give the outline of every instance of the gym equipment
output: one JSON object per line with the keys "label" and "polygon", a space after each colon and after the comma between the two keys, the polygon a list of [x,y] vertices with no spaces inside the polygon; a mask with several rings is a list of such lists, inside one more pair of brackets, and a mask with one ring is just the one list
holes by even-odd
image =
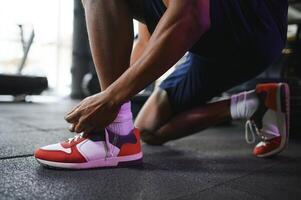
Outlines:
{"label": "gym equipment", "polygon": [[[90,88],[95,88],[100,87],[98,83],[92,86],[94,82],[89,84],[89,80],[96,75],[94,68],[94,64],[93,62],[89,44],[87,31],[86,26],[84,9],[81,0],[74,0],[74,9],[73,14],[74,18],[73,23],[73,40],[72,61],[72,65],[71,69],[72,77],[71,98],[76,99],[81,99],[92,94],[96,90],[89,91]],[[91,76],[86,78],[84,84],[84,76],[90,72]]]}
{"label": "gym equipment", "polygon": [[[28,76],[22,75],[22,72],[25,66],[26,62],[29,52],[34,40],[35,34],[34,29],[32,29],[30,36],[28,40],[29,41],[25,41],[24,36],[23,27],[22,25],[18,25],[20,30],[21,37],[21,41],[23,48],[23,56],[21,61],[18,67],[16,74],[0,74],[0,95],[13,95],[15,98],[15,100],[25,100],[25,96],[28,95],[41,94],[41,92],[48,88],[48,82],[46,77],[36,76]],[[21,97],[23,98],[18,98]]]}
{"label": "gym equipment", "polygon": [[301,0],[296,1],[292,1],[293,5],[290,10],[289,23],[297,26],[296,35],[288,39],[288,43],[287,47],[284,52],[284,61],[286,66],[286,70],[284,71],[284,75],[288,80],[290,84],[291,90],[291,122],[290,120],[291,126],[291,136],[301,138],[301,122],[300,124],[301,118]]}
{"label": "gym equipment", "polygon": [[87,73],[84,77],[82,81],[82,89],[83,93],[85,96],[89,96],[100,92],[101,90],[98,79],[96,72],[92,73]]}

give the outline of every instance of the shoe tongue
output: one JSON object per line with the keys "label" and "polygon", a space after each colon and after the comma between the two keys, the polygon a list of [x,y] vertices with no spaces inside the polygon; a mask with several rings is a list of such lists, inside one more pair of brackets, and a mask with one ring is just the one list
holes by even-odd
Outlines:
{"label": "shoe tongue", "polygon": [[102,131],[89,132],[91,133],[85,134],[85,138],[89,139],[95,142],[100,141],[105,141],[105,134],[104,130],[100,130]]}

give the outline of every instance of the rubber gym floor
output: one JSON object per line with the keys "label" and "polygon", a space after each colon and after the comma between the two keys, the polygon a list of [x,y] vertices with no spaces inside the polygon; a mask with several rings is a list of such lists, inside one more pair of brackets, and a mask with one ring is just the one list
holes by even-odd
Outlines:
{"label": "rubber gym floor", "polygon": [[271,159],[261,159],[251,156],[252,146],[245,143],[243,122],[235,122],[231,125],[214,127],[189,137],[158,147],[153,147],[143,144],[144,156],[144,165],[136,168],[101,169],[79,171],[57,170],[52,170],[41,167],[35,160],[33,156],[34,149],[40,146],[54,143],[72,136],[67,129],[68,125],[63,120],[64,113],[78,102],[68,100],[57,103],[46,104],[30,103],[0,103],[0,199],[102,199],[106,200],[115,199],[144,199],[160,199],[164,200],[175,199],[272,199],[301,199],[301,139],[291,139],[289,147],[281,154]]}

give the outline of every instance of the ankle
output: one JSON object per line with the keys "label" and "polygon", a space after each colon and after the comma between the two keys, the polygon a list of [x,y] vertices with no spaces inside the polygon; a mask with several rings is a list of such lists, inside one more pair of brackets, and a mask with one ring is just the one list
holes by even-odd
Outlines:
{"label": "ankle", "polygon": [[131,109],[131,103],[130,101],[125,103],[121,106],[121,107],[117,116],[113,122],[123,122],[128,120],[132,120],[133,118],[133,117]]}
{"label": "ankle", "polygon": [[245,119],[249,118],[253,115],[257,108],[259,103],[258,97],[257,96],[255,90],[251,90],[253,91],[244,92],[231,96],[231,113],[232,119]]}
{"label": "ankle", "polygon": [[134,129],[133,118],[131,110],[131,104],[129,101],[121,106],[120,110],[116,118],[107,128],[108,129],[114,133],[118,135],[127,135]]}

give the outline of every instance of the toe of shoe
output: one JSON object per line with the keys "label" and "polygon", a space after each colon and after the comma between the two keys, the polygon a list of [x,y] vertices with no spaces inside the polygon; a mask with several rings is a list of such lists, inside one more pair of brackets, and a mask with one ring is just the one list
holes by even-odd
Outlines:
{"label": "toe of shoe", "polygon": [[266,153],[267,153],[265,149],[262,147],[255,147],[253,150],[253,155],[257,156],[261,156],[265,154]]}
{"label": "toe of shoe", "polygon": [[40,148],[39,148],[35,150],[34,153],[34,157],[38,159],[48,160],[47,157],[49,157],[47,153],[48,152],[44,152],[46,151]]}
{"label": "toe of shoe", "polygon": [[36,159],[47,160],[45,161],[61,162],[65,160],[66,158],[64,154],[60,152],[56,151],[51,151],[45,150],[41,148],[34,150],[34,156]]}
{"label": "toe of shoe", "polygon": [[271,139],[267,142],[266,143],[262,142],[258,143],[256,147],[253,149],[253,153],[255,156],[262,157],[272,156],[275,155],[280,152],[284,149],[284,146],[281,146],[281,137],[278,137]]}
{"label": "toe of shoe", "polygon": [[258,157],[267,157],[277,155],[275,154],[279,153],[278,148],[280,147],[276,146],[264,146],[260,147],[255,147],[253,150],[253,154]]}

